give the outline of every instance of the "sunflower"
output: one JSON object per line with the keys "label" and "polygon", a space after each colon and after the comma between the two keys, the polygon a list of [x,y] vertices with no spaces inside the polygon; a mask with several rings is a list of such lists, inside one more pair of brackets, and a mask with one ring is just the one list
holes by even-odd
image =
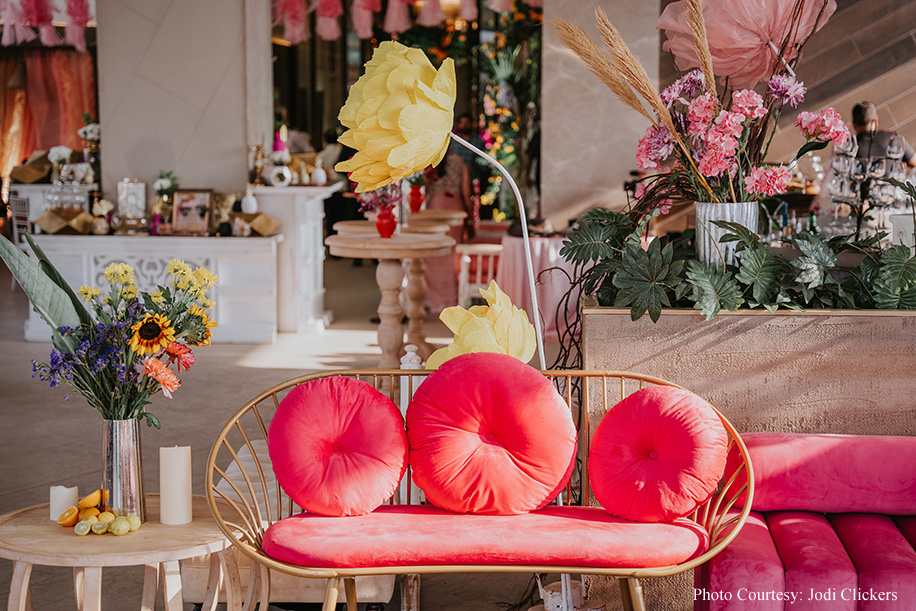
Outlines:
{"label": "sunflower", "polygon": [[130,342],[130,346],[137,354],[154,353],[165,347],[175,339],[175,330],[168,319],[161,315],[147,313],[142,320],[132,326],[133,336]]}
{"label": "sunflower", "polygon": [[215,321],[210,320],[208,313],[203,309],[196,305],[192,305],[189,310],[189,314],[185,319],[183,323],[184,330],[188,333],[185,338],[188,344],[193,345],[205,346],[210,344],[211,330],[218,325]]}

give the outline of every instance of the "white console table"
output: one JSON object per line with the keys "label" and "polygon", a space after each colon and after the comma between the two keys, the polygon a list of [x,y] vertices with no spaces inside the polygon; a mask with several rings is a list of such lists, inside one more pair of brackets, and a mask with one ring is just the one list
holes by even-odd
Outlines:
{"label": "white console table", "polygon": [[279,247],[278,256],[279,275],[282,280],[279,285],[277,318],[279,331],[297,333],[321,333],[331,321],[331,313],[324,309],[324,297],[325,291],[323,279],[324,245],[324,200],[343,186],[339,183],[324,186],[258,187],[252,190],[258,201],[259,210],[277,219],[286,238]]}
{"label": "white console table", "polygon": [[[156,290],[157,285],[169,283],[166,265],[173,259],[181,259],[192,265],[206,267],[218,275],[220,281],[210,297],[217,303],[210,314],[219,326],[213,332],[212,341],[228,343],[269,343],[275,341],[277,332],[278,264],[278,247],[283,241],[283,235],[264,238],[137,236],[73,236],[41,235],[34,239],[75,291],[82,285],[105,287],[104,270],[111,263],[124,262],[134,267],[139,289],[143,291]],[[35,311],[31,311],[25,325],[25,341],[50,341],[50,329]]]}

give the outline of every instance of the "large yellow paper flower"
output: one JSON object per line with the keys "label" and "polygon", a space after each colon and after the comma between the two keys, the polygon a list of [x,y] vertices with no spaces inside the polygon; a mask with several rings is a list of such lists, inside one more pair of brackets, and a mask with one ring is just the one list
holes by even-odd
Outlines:
{"label": "large yellow paper flower", "polygon": [[481,294],[486,300],[489,306],[472,306],[469,311],[459,306],[449,307],[442,311],[440,318],[455,335],[453,343],[434,352],[427,361],[426,369],[436,369],[447,360],[466,353],[490,352],[510,355],[526,363],[533,357],[536,347],[536,338],[534,326],[529,322],[526,312],[515,307],[509,298],[498,286],[495,281],[491,281],[487,290],[480,289]]}
{"label": "large yellow paper flower", "polygon": [[446,58],[437,72],[422,50],[406,47],[396,42],[381,42],[366,66],[366,72],[351,88],[347,101],[340,111],[339,120],[348,130],[339,138],[339,142],[358,151],[351,159],[337,164],[334,169],[341,172],[351,172],[350,179],[357,182],[356,192],[372,191],[440,162],[447,152],[456,96],[456,80],[453,60]]}

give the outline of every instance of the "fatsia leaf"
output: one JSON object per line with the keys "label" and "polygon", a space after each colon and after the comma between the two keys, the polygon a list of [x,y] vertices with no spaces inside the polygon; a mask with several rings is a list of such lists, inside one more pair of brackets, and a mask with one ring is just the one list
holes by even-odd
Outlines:
{"label": "fatsia leaf", "polygon": [[835,282],[829,273],[830,269],[836,268],[838,264],[836,256],[829,246],[816,234],[806,233],[800,233],[793,236],[791,243],[803,254],[791,262],[800,271],[796,276],[796,281],[807,286],[810,290],[826,284]]}
{"label": "fatsia leaf", "polygon": [[607,259],[600,262],[591,268],[584,274],[585,280],[583,288],[586,294],[593,294],[596,288],[602,281],[605,277],[613,275],[619,269],[620,259]]}
{"label": "fatsia leaf", "polygon": [[631,319],[636,320],[647,312],[654,323],[660,316],[662,307],[670,305],[668,293],[684,280],[680,276],[684,266],[684,261],[673,261],[673,247],[669,244],[663,248],[660,241],[656,240],[649,244],[648,251],[644,251],[640,246],[628,243],[624,250],[621,267],[613,279],[613,285],[619,289],[613,304],[618,307],[631,306]]}
{"label": "fatsia leaf", "polygon": [[581,224],[571,232],[561,248],[560,255],[572,262],[583,263],[614,257],[614,248],[609,242],[617,234],[617,228],[612,225],[607,225],[591,222]]}
{"label": "fatsia leaf", "polygon": [[780,286],[781,277],[784,267],[778,258],[770,253],[769,248],[763,245],[759,245],[745,251],[740,260],[740,267],[736,279],[740,282],[750,287],[755,301],[765,306],[773,303]]}
{"label": "fatsia leaf", "polygon": [[827,147],[830,143],[830,141],[825,141],[813,140],[806,143],[800,147],[799,151],[795,154],[795,159],[799,159],[803,156],[809,152],[823,149]]}
{"label": "fatsia leaf", "polygon": [[693,288],[692,299],[696,302],[694,308],[700,310],[707,320],[714,318],[722,308],[731,311],[737,310],[744,302],[741,293],[740,287],[734,277],[727,271],[710,264],[701,262],[697,260],[690,260],[688,264],[687,278]]}
{"label": "fatsia leaf", "polygon": [[717,226],[730,231],[730,233],[725,233],[719,240],[720,243],[733,242],[738,242],[736,249],[739,252],[749,248],[753,248],[761,244],[759,236],[742,225],[738,223],[729,221],[712,221]]}
{"label": "fatsia leaf", "polygon": [[623,213],[602,208],[597,208],[586,211],[579,219],[579,223],[595,221],[605,224],[613,225],[623,229],[622,234],[629,233],[634,228],[634,223]]}
{"label": "fatsia leaf", "polygon": [[40,269],[59,287],[67,294],[82,324],[91,325],[94,323],[92,316],[69,285],[64,279],[48,258],[43,251],[34,241],[31,235],[25,234],[26,239],[38,259]]}
{"label": "fatsia leaf", "polygon": [[35,309],[55,332],[62,327],[79,327],[80,320],[67,293],[42,271],[39,266],[8,239],[0,237],[0,256],[25,292]]}
{"label": "fatsia leaf", "polygon": [[875,284],[875,301],[878,308],[883,309],[911,309],[910,305],[914,299],[911,294],[916,288],[916,257],[910,257],[910,248],[899,244],[889,247],[881,257],[879,274]]}

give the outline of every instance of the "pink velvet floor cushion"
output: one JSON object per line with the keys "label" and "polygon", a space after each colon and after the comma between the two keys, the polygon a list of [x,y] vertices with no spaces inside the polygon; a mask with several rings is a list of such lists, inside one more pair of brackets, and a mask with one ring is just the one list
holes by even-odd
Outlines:
{"label": "pink velvet floor cushion", "polygon": [[270,525],[263,538],[263,550],[272,558],[300,566],[320,568],[347,567],[395,567],[437,565],[523,565],[613,567],[646,567],[675,565],[702,554],[708,547],[707,534],[694,522],[683,518],[670,524],[640,524],[614,518],[599,508],[549,506],[536,512],[511,516],[452,513],[432,506],[401,506],[383,505],[368,515],[345,518],[327,518],[303,513]]}
{"label": "pink velvet floor cushion", "polygon": [[554,499],[566,483],[572,470],[576,449],[576,433],[569,410],[551,383],[535,369],[510,356],[490,353],[474,353],[460,356],[448,361],[421,384],[407,410],[407,431],[410,447],[409,459],[415,483],[424,491],[429,502],[443,509],[460,513],[519,514],[541,508]]}
{"label": "pink velvet floor cushion", "polygon": [[[751,456],[755,480],[754,509],[759,511],[800,510],[830,513],[865,512],[899,515],[916,515],[916,437],[772,433],[747,433],[741,435]],[[728,473],[732,472],[735,456],[729,456]],[[739,485],[747,480],[739,475]]]}
{"label": "pink velvet floor cushion", "polygon": [[350,516],[368,513],[387,500],[395,491],[406,469],[407,457],[407,441],[401,413],[392,401],[365,382],[345,377],[329,377],[303,383],[291,391],[280,403],[268,432],[268,449],[277,480],[285,492],[306,511],[327,516]]}
{"label": "pink velvet floor cushion", "polygon": [[690,513],[714,491],[723,473],[726,459],[727,433],[715,410],[699,397],[685,390],[664,386],[653,386],[635,392],[612,408],[597,427],[591,443],[588,464],[589,480],[596,499],[612,515],[631,520],[655,522],[666,522]]}

